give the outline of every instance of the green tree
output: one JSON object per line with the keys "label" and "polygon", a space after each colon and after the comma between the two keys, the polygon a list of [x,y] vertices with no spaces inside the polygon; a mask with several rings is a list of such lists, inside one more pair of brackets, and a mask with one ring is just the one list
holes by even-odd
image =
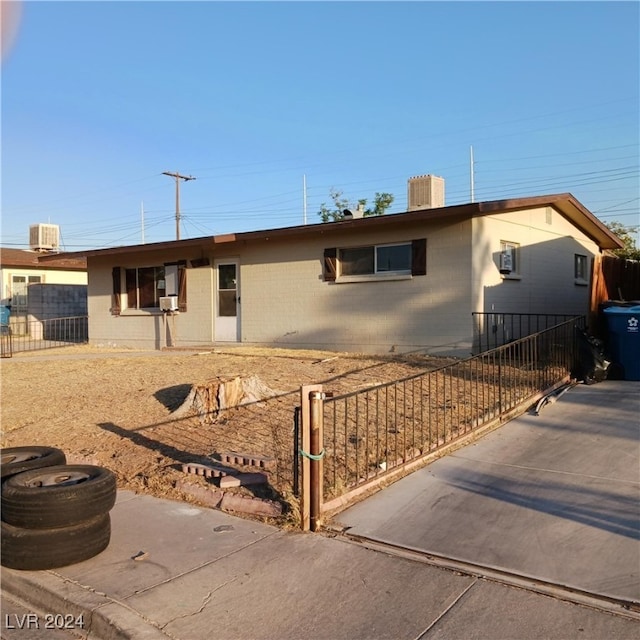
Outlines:
{"label": "green tree", "polygon": [[[343,197],[343,192],[332,188],[329,193],[332,200],[332,205],[322,204],[318,214],[323,222],[336,221],[344,219],[344,210],[349,208],[350,203],[347,199]],[[367,200],[363,199],[358,200],[358,205],[364,208],[364,217],[383,215],[394,201],[394,195],[387,193],[380,193],[376,192],[374,199],[373,206],[366,208]]]}
{"label": "green tree", "polygon": [[614,221],[605,224],[624,244],[624,248],[611,251],[618,257],[631,260],[640,260],[640,249],[638,249],[635,236],[640,228],[637,226],[627,226],[619,222]]}

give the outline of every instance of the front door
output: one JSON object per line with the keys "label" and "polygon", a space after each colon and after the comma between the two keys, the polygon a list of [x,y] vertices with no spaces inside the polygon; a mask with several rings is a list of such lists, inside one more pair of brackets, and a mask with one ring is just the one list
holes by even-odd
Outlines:
{"label": "front door", "polygon": [[216,270],[216,303],[215,326],[215,342],[239,342],[239,306],[240,300],[238,270],[238,262],[233,260],[220,260],[215,262]]}

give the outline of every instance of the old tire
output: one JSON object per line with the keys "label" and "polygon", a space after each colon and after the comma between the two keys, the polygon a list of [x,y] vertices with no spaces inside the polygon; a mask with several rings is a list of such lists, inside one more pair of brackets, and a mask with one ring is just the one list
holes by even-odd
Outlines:
{"label": "old tire", "polygon": [[1,519],[14,527],[30,529],[50,529],[70,526],[105,514],[115,505],[117,487],[115,475],[109,470],[102,467],[90,465],[59,465],[25,472],[12,476],[3,483],[1,494]]}
{"label": "old tire", "polygon": [[41,446],[23,446],[19,447],[4,448],[0,450],[0,459],[1,465],[0,470],[2,481],[18,473],[34,469],[57,465],[66,464],[66,457],[63,451],[57,448]]}
{"label": "old tire", "polygon": [[13,569],[34,571],[57,568],[77,563],[95,556],[108,546],[111,532],[110,517],[108,513],[89,520],[70,526],[51,529],[24,529],[1,522],[1,566]]}

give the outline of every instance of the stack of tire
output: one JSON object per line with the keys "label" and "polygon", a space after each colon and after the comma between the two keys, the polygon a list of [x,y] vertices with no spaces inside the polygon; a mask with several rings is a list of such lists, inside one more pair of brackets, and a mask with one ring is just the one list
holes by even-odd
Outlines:
{"label": "stack of tire", "polygon": [[1,564],[6,567],[21,570],[45,570],[70,565],[91,558],[105,549],[110,541],[111,528],[109,512],[116,502],[116,477],[110,470],[98,466],[66,464],[66,457],[63,451],[52,447],[32,446],[0,449],[1,459]]}

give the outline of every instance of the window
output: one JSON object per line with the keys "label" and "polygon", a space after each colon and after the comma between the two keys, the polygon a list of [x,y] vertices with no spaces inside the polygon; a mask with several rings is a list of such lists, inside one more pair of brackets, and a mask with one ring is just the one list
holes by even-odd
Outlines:
{"label": "window", "polygon": [[222,317],[236,317],[238,312],[237,309],[238,294],[237,279],[237,264],[231,263],[227,264],[218,264],[218,315]]}
{"label": "window", "polygon": [[588,279],[587,270],[587,255],[574,254],[574,278],[585,283]]}
{"label": "window", "polygon": [[111,313],[115,315],[120,315],[122,308],[122,285],[124,284],[126,295],[124,309],[139,310],[158,310],[160,305],[159,298],[168,295],[177,295],[179,311],[186,311],[186,261],[155,266],[128,268],[114,267],[112,271],[113,291]]}
{"label": "window", "polygon": [[388,274],[411,274],[411,244],[406,242],[401,244],[369,246],[363,247],[339,249],[339,276],[346,276]]}
{"label": "window", "polygon": [[24,312],[27,310],[28,294],[28,285],[41,283],[43,280],[42,276],[38,275],[31,275],[27,276],[23,275],[12,275],[11,294],[11,303],[13,312],[16,313]]}
{"label": "window", "polygon": [[376,273],[411,273],[411,244],[407,243],[405,244],[380,246],[376,247],[376,263],[375,267]]}
{"label": "window", "polygon": [[165,277],[165,271],[164,267],[146,267],[142,268],[130,268],[125,270],[125,275],[127,298],[127,308],[132,309],[142,309],[155,308],[159,307],[159,298],[165,295],[166,290]]}
{"label": "window", "polygon": [[507,241],[501,241],[500,254],[500,272],[506,276],[519,274],[519,245],[515,243]]}
{"label": "window", "polygon": [[413,276],[426,274],[426,239],[420,239],[409,242],[353,247],[324,249],[324,281],[334,281],[340,278],[366,277],[370,276],[383,278],[390,276]]}
{"label": "window", "polygon": [[366,247],[343,249],[339,249],[339,275],[344,276],[363,275],[367,275],[375,273],[374,246]]}

